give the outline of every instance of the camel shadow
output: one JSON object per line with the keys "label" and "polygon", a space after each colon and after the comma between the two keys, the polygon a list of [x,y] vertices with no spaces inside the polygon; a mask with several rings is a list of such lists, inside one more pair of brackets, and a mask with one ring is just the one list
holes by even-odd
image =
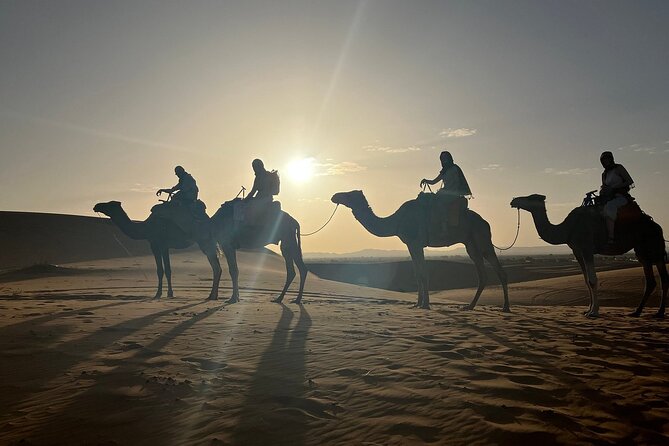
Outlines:
{"label": "camel shadow", "polygon": [[[298,446],[306,444],[306,435],[309,429],[308,423],[310,416],[311,404],[305,397],[307,389],[306,374],[306,344],[312,320],[304,306],[299,306],[299,319],[291,331],[290,327],[294,314],[287,306],[281,304],[282,313],[271,341],[259,360],[240,411],[239,421],[232,435],[232,444],[288,444]],[[277,374],[277,368],[282,369]]]}
{"label": "camel shadow", "polygon": [[[146,397],[146,401],[130,398],[120,399],[115,395],[108,396],[100,394],[100,388],[113,388],[119,376],[123,377],[125,383],[139,383],[149,389],[159,388],[163,394],[168,393],[173,396],[185,395],[192,391],[186,385],[179,385],[167,378],[163,381],[147,380],[136,372],[146,365],[146,357],[154,357],[162,354],[161,350],[168,344],[199,322],[212,315],[229,304],[224,304],[209,308],[181,322],[145,346],[138,345],[135,353],[128,357],[106,360],[105,365],[111,368],[102,375],[90,377],[100,382],[109,381],[109,385],[100,384],[92,386],[81,393],[77,393],[64,404],[58,407],[58,411],[45,416],[37,431],[31,431],[29,436],[38,442],[49,437],[49,441],[59,441],[53,437],[53,432],[63,432],[63,427],[71,422],[71,414],[95,401],[103,405],[104,398],[111,398],[117,406],[115,410],[119,413],[136,410],[138,405],[145,404],[151,404],[151,398]],[[154,411],[144,418],[130,423],[124,428],[131,435],[135,435],[139,438],[149,438],[162,430],[178,429],[178,420],[171,420],[170,413],[159,411]],[[191,304],[175,309],[169,309],[170,313],[193,306],[198,304]],[[101,430],[97,435],[106,435]]]}

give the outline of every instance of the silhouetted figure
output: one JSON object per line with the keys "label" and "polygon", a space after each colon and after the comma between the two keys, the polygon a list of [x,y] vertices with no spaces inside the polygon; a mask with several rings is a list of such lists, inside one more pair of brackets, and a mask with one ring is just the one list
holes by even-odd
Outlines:
{"label": "silhouetted figure", "polygon": [[[167,277],[167,297],[173,297],[171,269],[169,250],[173,248],[180,249],[186,248],[196,243],[207,257],[213,272],[213,283],[208,299],[216,299],[218,295],[219,284],[222,271],[218,258],[217,243],[208,227],[203,230],[195,224],[190,225],[190,230],[185,230],[177,223],[171,214],[163,215],[152,210],[151,214],[145,221],[137,222],[130,219],[118,201],[112,201],[105,203],[97,203],[93,210],[109,216],[122,232],[132,239],[137,240],[148,240],[155,259],[158,284],[155,298],[161,298],[163,289],[163,276]],[[166,202],[156,206],[169,207],[181,213],[190,213],[184,206],[166,206]],[[191,223],[194,219],[190,218]]]}
{"label": "silhouetted figure", "polygon": [[437,199],[435,203],[447,218],[443,222],[442,227],[444,231],[449,232],[449,227],[457,227],[459,223],[459,219],[463,206],[462,207],[463,198],[472,194],[467,181],[460,167],[454,163],[452,156],[447,150],[440,153],[440,160],[442,168],[437,177],[431,180],[425,178],[421,180],[420,186],[433,185],[441,181],[443,186],[437,191]]}
{"label": "silhouetted figure", "polygon": [[600,157],[600,161],[604,169],[602,176],[602,184],[599,195],[601,204],[604,204],[604,214],[606,218],[608,235],[608,243],[614,243],[615,231],[615,222],[617,218],[619,209],[631,201],[629,193],[631,188],[634,187],[634,181],[623,166],[615,163],[613,155],[610,151],[604,151]]}
{"label": "silhouetted figure", "polygon": [[[429,298],[428,273],[424,256],[424,247],[437,247],[450,246],[457,243],[463,243],[478,273],[479,283],[474,298],[467,308],[473,310],[486,284],[487,276],[484,264],[484,259],[488,261],[497,274],[501,282],[504,296],[503,312],[510,311],[508,296],[507,276],[496,255],[491,239],[490,225],[479,215],[468,209],[464,211],[461,224],[445,236],[441,229],[432,228],[426,224],[430,216],[425,210],[420,197],[403,203],[396,212],[387,217],[378,217],[374,213],[361,190],[346,192],[340,192],[333,195],[331,201],[348,207],[352,210],[354,218],[359,221],[367,231],[378,237],[386,237],[397,236],[407,247],[411,256],[416,278],[418,290],[417,308],[430,308]],[[445,219],[446,215],[438,213],[436,219]]]}
{"label": "silhouetted figure", "polygon": [[599,303],[597,293],[598,284],[594,261],[594,254],[611,255],[622,255],[633,248],[638,259],[643,266],[646,283],[645,290],[638,307],[631,315],[639,317],[648,298],[657,285],[653,273],[653,264],[657,268],[662,284],[662,298],[656,317],[664,317],[669,285],[669,276],[666,266],[666,253],[662,228],[647,215],[638,210],[631,219],[619,218],[619,233],[615,244],[607,243],[607,229],[599,206],[580,206],[571,211],[564,221],[558,224],[552,224],[547,217],[545,201],[546,196],[535,194],[530,196],[514,198],[511,202],[512,207],[526,210],[532,214],[537,233],[543,240],[552,245],[567,244],[571,249],[582,270],[590,297],[590,307],[585,314],[591,318],[599,315]]}
{"label": "silhouetted figure", "polygon": [[252,188],[248,195],[243,200],[244,208],[238,208],[238,214],[236,219],[239,221],[244,220],[248,224],[260,224],[264,218],[273,201],[273,196],[279,194],[279,177],[276,171],[267,171],[261,159],[253,159],[252,166],[255,176]]}
{"label": "silhouetted figure", "polygon": [[192,205],[196,203],[199,191],[194,178],[188,173],[185,170],[182,166],[176,166],[174,171],[179,180],[177,184],[173,187],[168,189],[159,189],[156,194],[157,195],[164,193],[172,194],[171,201],[176,204]]}

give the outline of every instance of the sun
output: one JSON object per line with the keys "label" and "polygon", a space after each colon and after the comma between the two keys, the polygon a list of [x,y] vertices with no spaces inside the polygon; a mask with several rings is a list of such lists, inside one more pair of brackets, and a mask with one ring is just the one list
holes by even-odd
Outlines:
{"label": "sun", "polygon": [[300,159],[296,159],[290,162],[286,167],[286,174],[289,179],[297,183],[304,183],[309,181],[314,175],[315,166],[314,162],[314,158],[302,158]]}

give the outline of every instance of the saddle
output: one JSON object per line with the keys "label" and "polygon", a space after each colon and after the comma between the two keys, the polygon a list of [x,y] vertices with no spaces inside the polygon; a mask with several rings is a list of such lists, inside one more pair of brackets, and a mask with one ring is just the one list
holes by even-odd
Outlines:
{"label": "saddle", "polygon": [[169,201],[155,205],[151,209],[151,217],[165,219],[171,221],[189,237],[194,237],[208,228],[209,218],[206,212],[206,204],[199,199],[195,202],[191,203],[187,203],[175,201]]}
{"label": "saddle", "polygon": [[273,201],[269,203],[247,201],[237,198],[233,200],[225,203],[221,207],[232,206],[232,216],[234,224],[234,230],[241,247],[248,248],[254,248],[261,247],[269,243],[278,244],[280,235],[276,229],[278,222],[282,215],[281,210],[281,203],[278,201]]}
{"label": "saddle", "polygon": [[428,242],[442,242],[449,238],[452,238],[453,232],[459,228],[462,217],[468,206],[468,201],[465,197],[459,196],[447,196],[434,193],[420,192],[417,198],[417,201],[422,209],[424,215],[425,227],[424,229]]}

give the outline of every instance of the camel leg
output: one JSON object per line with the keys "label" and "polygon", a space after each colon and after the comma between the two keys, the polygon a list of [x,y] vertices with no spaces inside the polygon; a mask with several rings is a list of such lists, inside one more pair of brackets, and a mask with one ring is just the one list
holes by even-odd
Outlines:
{"label": "camel leg", "polygon": [[165,275],[167,279],[168,290],[167,295],[168,298],[174,297],[173,292],[171,277],[171,266],[169,252],[169,248],[165,248],[162,252],[162,256],[164,267]]}
{"label": "camel leg", "polygon": [[593,305],[592,289],[589,281],[586,267],[582,254],[579,252],[573,251],[574,255],[576,258],[583,274],[590,301],[589,309],[582,314],[587,315],[592,311]]}
{"label": "camel leg", "polygon": [[476,269],[478,280],[478,287],[472,302],[465,308],[472,311],[475,307],[480,296],[486,285],[487,279],[483,257],[481,252],[478,247],[472,244],[465,244],[466,250]]}
{"label": "camel leg", "polygon": [[218,297],[218,293],[221,275],[222,275],[222,270],[215,246],[214,247],[209,247],[205,252],[210,265],[212,269],[213,277],[212,286],[208,300],[216,300]]}
{"label": "camel leg", "polygon": [[305,263],[304,263],[301,249],[298,245],[296,248],[294,259],[298,269],[300,276],[300,282],[299,287],[298,294],[296,298],[292,303],[301,304],[302,299],[308,270]]}
{"label": "camel leg", "polygon": [[640,302],[636,310],[629,314],[634,317],[639,317],[641,314],[648,298],[652,293],[656,287],[656,281],[654,277],[652,264],[644,260],[642,263],[644,272],[645,280],[645,284],[644,293]]}
{"label": "camel leg", "polygon": [[660,276],[662,289],[662,294],[660,306],[655,316],[659,318],[664,318],[668,292],[669,292],[669,275],[667,271],[666,265],[664,261],[662,261],[656,264],[657,269]]}
{"label": "camel leg", "polygon": [[238,283],[239,271],[236,259],[236,249],[229,245],[224,245],[222,247],[228,266],[229,271],[231,278],[233,291],[232,296],[228,299],[227,303],[235,303],[239,302],[239,287]]}
{"label": "camel leg", "polygon": [[158,280],[158,287],[156,293],[154,297],[156,300],[162,296],[163,278],[164,271],[163,266],[163,262],[160,248],[156,246],[152,245],[151,248],[155,261],[156,265],[156,269]]}
{"label": "camel leg", "polygon": [[490,246],[491,249],[487,249],[484,253],[484,258],[488,261],[495,271],[499,279],[503,289],[504,300],[503,309],[502,307],[503,312],[510,312],[510,305],[508,295],[508,280],[507,275],[494,251],[494,247]]}
{"label": "camel leg", "polygon": [[591,317],[599,317],[599,305],[597,293],[598,282],[594,265],[594,254],[587,252],[585,253],[581,253],[581,259],[579,262],[583,271],[590,295],[591,301],[590,309],[586,312],[586,316]]}
{"label": "camel leg", "polygon": [[424,309],[430,309],[428,281],[428,275],[426,269],[423,247],[421,246],[409,246],[409,252],[411,256],[418,287],[418,298],[416,307]]}
{"label": "camel leg", "polygon": [[286,270],[286,280],[283,288],[280,294],[273,302],[277,303],[281,303],[286,293],[296,274],[294,266],[292,249],[288,247],[286,242],[282,242],[280,248],[281,248],[281,252],[284,258]]}

